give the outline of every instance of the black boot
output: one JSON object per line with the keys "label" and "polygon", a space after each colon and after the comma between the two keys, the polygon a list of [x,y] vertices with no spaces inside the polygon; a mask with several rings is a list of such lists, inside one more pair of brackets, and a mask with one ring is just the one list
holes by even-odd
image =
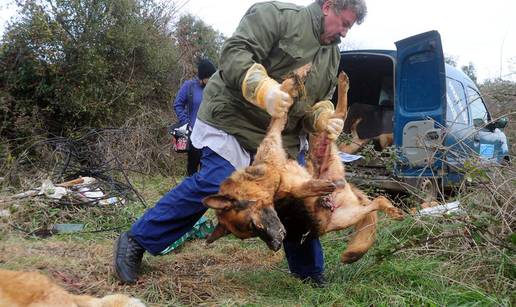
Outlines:
{"label": "black boot", "polygon": [[145,250],[139,243],[129,236],[128,232],[124,232],[119,237],[115,244],[114,257],[114,263],[115,271],[119,279],[124,283],[132,284],[136,282],[138,275],[141,263]]}
{"label": "black boot", "polygon": [[311,285],[312,287],[319,288],[324,288],[327,286],[327,282],[323,273],[312,275],[306,276],[302,276],[295,273],[291,273],[292,276],[299,279],[304,283]]}
{"label": "black boot", "polygon": [[323,273],[315,275],[309,277],[308,280],[310,284],[317,288],[324,288],[327,286],[327,282],[325,277]]}

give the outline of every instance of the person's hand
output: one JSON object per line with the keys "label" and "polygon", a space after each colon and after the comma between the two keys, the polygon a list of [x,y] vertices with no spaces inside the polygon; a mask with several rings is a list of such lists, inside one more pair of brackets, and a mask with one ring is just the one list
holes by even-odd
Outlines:
{"label": "person's hand", "polygon": [[327,132],[329,139],[333,140],[337,139],[340,134],[343,130],[344,122],[341,118],[334,117],[334,105],[331,101],[325,100],[326,101],[321,101],[315,104],[313,108],[315,115],[315,130],[318,132]]}
{"label": "person's hand", "polygon": [[341,118],[330,118],[327,124],[325,129],[328,134],[328,138],[332,140],[336,140],[343,130],[344,122]]}
{"label": "person's hand", "polygon": [[268,112],[273,117],[277,117],[281,116],[287,112],[293,101],[289,94],[281,90],[278,82],[268,76],[264,67],[260,64],[254,63],[248,70],[242,84],[242,93],[245,99]]}
{"label": "person's hand", "polygon": [[[285,92],[280,89],[280,84],[276,83],[264,88],[263,84],[259,92],[263,91],[264,95],[263,100],[265,106],[265,110],[273,117],[277,117],[281,116],[288,111],[293,102],[293,100],[288,93]],[[260,98],[257,99],[260,100]]]}

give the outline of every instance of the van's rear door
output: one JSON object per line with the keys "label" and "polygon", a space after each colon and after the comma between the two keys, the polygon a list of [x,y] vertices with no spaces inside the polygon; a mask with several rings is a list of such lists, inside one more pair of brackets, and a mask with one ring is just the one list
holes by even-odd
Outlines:
{"label": "van's rear door", "polygon": [[397,49],[396,78],[396,86],[394,136],[396,147],[401,149],[403,160],[407,163],[398,170],[398,175],[424,175],[423,173],[439,167],[441,163],[436,163],[439,159],[435,155],[442,141],[441,127],[444,127],[446,94],[444,56],[440,36],[437,31],[430,31],[395,42]]}

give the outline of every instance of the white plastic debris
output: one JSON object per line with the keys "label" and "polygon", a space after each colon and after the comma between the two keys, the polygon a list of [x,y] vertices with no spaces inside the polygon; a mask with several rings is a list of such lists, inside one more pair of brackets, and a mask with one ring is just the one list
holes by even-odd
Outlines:
{"label": "white plastic debris", "polygon": [[[57,184],[52,183],[49,179],[44,180],[39,188],[34,189],[5,198],[0,198],[0,203],[5,203],[14,201],[20,199],[39,195],[54,199],[60,199],[67,195],[71,195],[73,199],[86,203],[106,205],[114,204],[118,203],[125,204],[125,199],[120,197],[110,197],[99,188],[89,186],[95,183],[97,179],[90,177],[80,177],[75,179]],[[6,212],[0,211],[0,218],[3,214],[7,214]]]}
{"label": "white plastic debris", "polygon": [[419,210],[418,214],[423,216],[424,215],[436,216],[448,214],[453,213],[460,213],[463,211],[460,207],[460,203],[459,201],[456,201],[449,203],[432,207],[426,208]]}
{"label": "white plastic debris", "polygon": [[346,162],[352,162],[360,159],[364,157],[360,155],[347,154],[349,153],[341,152],[339,150],[338,154],[341,159],[341,161]]}
{"label": "white plastic debris", "polygon": [[75,186],[85,186],[90,185],[96,182],[97,180],[95,178],[91,177],[80,177],[82,180],[83,181]]}
{"label": "white plastic debris", "polygon": [[55,199],[60,199],[64,196],[67,195],[69,190],[63,187],[58,187],[54,186],[52,182],[47,179],[43,181],[39,191],[38,195],[44,195],[47,197]]}
{"label": "white plastic debris", "polygon": [[7,209],[3,209],[1,210],[0,211],[0,217],[9,217],[11,214],[9,210]]}
{"label": "white plastic debris", "polygon": [[111,197],[109,198],[100,200],[99,203],[101,205],[109,205],[119,203],[119,202],[123,204],[124,202],[124,201],[117,197]]}
{"label": "white plastic debris", "polygon": [[102,191],[98,188],[94,190],[89,189],[91,188],[85,187],[83,187],[78,190],[78,191],[81,195],[87,198],[92,199],[99,199],[104,197],[105,195],[103,191]]}

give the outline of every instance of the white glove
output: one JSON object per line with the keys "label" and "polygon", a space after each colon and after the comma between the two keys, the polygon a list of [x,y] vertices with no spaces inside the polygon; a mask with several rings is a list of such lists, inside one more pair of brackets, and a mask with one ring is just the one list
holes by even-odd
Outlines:
{"label": "white glove", "polygon": [[276,117],[281,116],[288,111],[293,102],[293,100],[288,93],[285,92],[280,89],[280,84],[276,83],[277,84],[272,84],[267,88],[264,89],[265,91],[263,100],[265,105],[265,109],[272,117]]}
{"label": "white glove", "polygon": [[332,140],[334,140],[338,138],[342,131],[344,126],[344,121],[340,118],[330,118],[325,129],[328,134],[328,138]]}
{"label": "white glove", "polygon": [[333,140],[337,139],[340,134],[343,130],[344,122],[341,118],[334,118],[334,106],[332,102],[328,100],[324,100],[317,103],[313,106],[313,112],[315,112],[315,130],[319,132],[327,131],[329,139]]}
{"label": "white glove", "polygon": [[264,67],[260,64],[255,63],[248,70],[242,84],[242,92],[244,97],[250,102],[267,111],[271,116],[275,117],[282,116],[289,109],[293,102],[293,100],[288,93],[285,92],[280,89],[280,84],[276,81],[268,76]]}

